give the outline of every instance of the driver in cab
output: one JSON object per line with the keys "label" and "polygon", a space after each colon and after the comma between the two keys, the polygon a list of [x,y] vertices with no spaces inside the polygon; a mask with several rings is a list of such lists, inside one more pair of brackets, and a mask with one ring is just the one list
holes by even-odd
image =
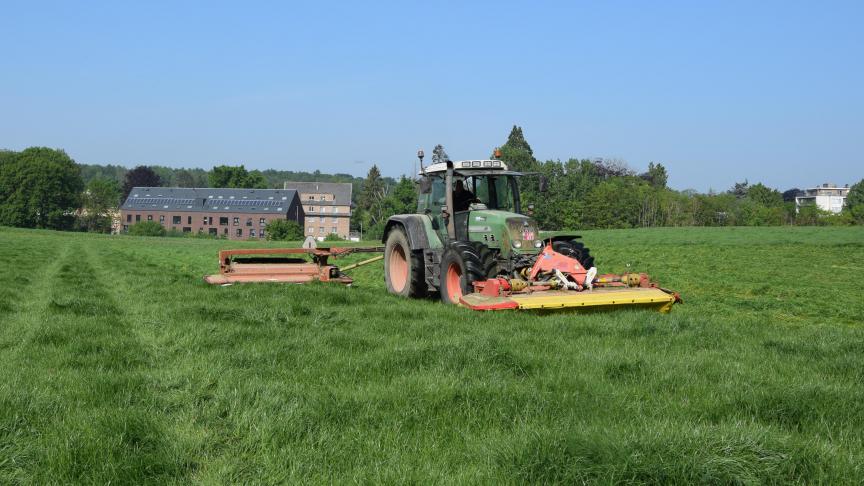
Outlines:
{"label": "driver in cab", "polygon": [[463,180],[456,180],[454,186],[453,197],[454,211],[457,212],[468,210],[471,203],[480,202],[473,193],[465,188]]}

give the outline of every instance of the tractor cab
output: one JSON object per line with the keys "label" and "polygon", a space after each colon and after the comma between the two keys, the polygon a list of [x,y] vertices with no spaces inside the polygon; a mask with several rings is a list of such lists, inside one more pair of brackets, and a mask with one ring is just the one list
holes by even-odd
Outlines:
{"label": "tractor cab", "polygon": [[541,246],[536,226],[530,218],[521,214],[518,179],[523,173],[511,171],[501,160],[467,160],[453,162],[449,161],[431,165],[420,172],[418,206],[418,213],[431,217],[432,227],[442,242],[453,241],[477,241],[506,253],[512,251],[534,251]]}

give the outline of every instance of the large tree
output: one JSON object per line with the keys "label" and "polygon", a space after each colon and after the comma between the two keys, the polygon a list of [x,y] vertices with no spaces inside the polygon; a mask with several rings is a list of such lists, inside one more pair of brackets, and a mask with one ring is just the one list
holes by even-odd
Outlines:
{"label": "large tree", "polygon": [[668,175],[665,167],[659,163],[655,165],[653,162],[650,162],[647,171],[639,176],[650,183],[653,187],[662,188],[666,187],[668,179]]}
{"label": "large tree", "polygon": [[192,188],[196,187],[195,179],[193,175],[189,170],[183,169],[178,169],[175,174],[175,182],[178,187],[188,188]]}
{"label": "large tree", "polygon": [[864,224],[864,179],[851,186],[847,196],[845,210],[851,214],[856,223],[860,224]]}
{"label": "large tree", "polygon": [[437,144],[433,149],[431,162],[432,164],[439,163],[447,161],[449,157],[444,148],[442,144]]}
{"label": "large tree", "polygon": [[122,200],[125,201],[134,187],[160,187],[162,184],[162,179],[158,176],[154,170],[146,166],[138,166],[126,172],[122,189]]}
{"label": "large tree", "polygon": [[508,139],[504,146],[508,148],[522,150],[533,156],[533,151],[529,144],[525,138],[521,127],[514,125],[508,137]]}
{"label": "large tree", "polygon": [[74,221],[74,212],[77,210],[83,185],[79,167],[64,151],[41,147],[32,147],[16,154],[5,153],[0,164],[0,224],[13,226],[37,228],[64,229],[70,228]]}
{"label": "large tree", "polygon": [[[536,169],[537,162],[533,155],[533,151],[525,138],[521,127],[514,125],[505,144],[495,151],[500,153],[500,158],[502,160],[508,164],[509,168],[519,171],[532,171]],[[493,158],[499,158],[497,155],[493,153]]]}
{"label": "large tree", "polygon": [[366,178],[363,183],[363,187],[359,198],[358,205],[360,208],[367,211],[371,209],[386,196],[386,188],[377,165],[373,165],[368,172]]}
{"label": "large tree", "polygon": [[250,172],[246,170],[244,165],[235,166],[221,165],[213,168],[209,175],[209,183],[210,187],[219,188],[259,188],[263,189],[268,187],[267,180],[260,171],[254,170]]}
{"label": "large tree", "polygon": [[111,231],[112,218],[111,213],[118,208],[120,192],[116,181],[106,178],[98,178],[90,181],[82,198],[81,226],[88,231],[107,233]]}
{"label": "large tree", "polygon": [[770,188],[761,183],[750,185],[747,191],[747,199],[748,199],[758,204],[768,207],[774,207],[781,206],[783,202],[783,198],[781,193],[775,189]]}

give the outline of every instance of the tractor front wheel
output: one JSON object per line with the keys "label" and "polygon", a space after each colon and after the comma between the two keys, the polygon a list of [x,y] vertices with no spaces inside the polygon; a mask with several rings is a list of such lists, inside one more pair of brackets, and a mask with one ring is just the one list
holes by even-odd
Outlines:
{"label": "tractor front wheel", "polygon": [[391,230],[387,236],[384,255],[384,271],[387,288],[390,293],[406,297],[421,297],[425,296],[427,288],[425,280],[425,272],[422,251],[412,251],[406,233],[402,228],[397,226]]}
{"label": "tractor front wheel", "polygon": [[463,295],[474,292],[473,282],[485,280],[496,273],[496,262],[494,253],[481,243],[477,242],[453,242],[442,255],[440,271],[440,295],[443,302],[451,304],[458,304]]}
{"label": "tractor front wheel", "polygon": [[553,241],[552,246],[554,251],[575,259],[586,269],[589,269],[594,266],[594,257],[591,256],[588,248],[581,241],[573,239],[575,240],[563,241]]}

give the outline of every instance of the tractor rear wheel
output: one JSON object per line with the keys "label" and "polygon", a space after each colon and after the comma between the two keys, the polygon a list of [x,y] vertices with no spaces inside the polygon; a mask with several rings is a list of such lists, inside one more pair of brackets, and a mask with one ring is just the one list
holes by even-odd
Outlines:
{"label": "tractor rear wheel", "polygon": [[579,240],[570,240],[568,241],[554,241],[552,244],[553,250],[564,255],[578,260],[585,269],[589,269],[594,266],[594,257],[591,256],[588,248]]}
{"label": "tractor rear wheel", "polygon": [[422,251],[412,251],[406,233],[401,227],[397,226],[390,231],[387,237],[384,255],[384,271],[387,288],[390,293],[406,297],[422,297],[426,295],[427,287],[425,280],[425,271]]}
{"label": "tractor rear wheel", "polygon": [[440,277],[440,295],[443,302],[451,304],[458,304],[463,295],[474,292],[473,282],[482,281],[494,276],[497,272],[497,263],[494,252],[480,242],[452,242],[442,255]]}

